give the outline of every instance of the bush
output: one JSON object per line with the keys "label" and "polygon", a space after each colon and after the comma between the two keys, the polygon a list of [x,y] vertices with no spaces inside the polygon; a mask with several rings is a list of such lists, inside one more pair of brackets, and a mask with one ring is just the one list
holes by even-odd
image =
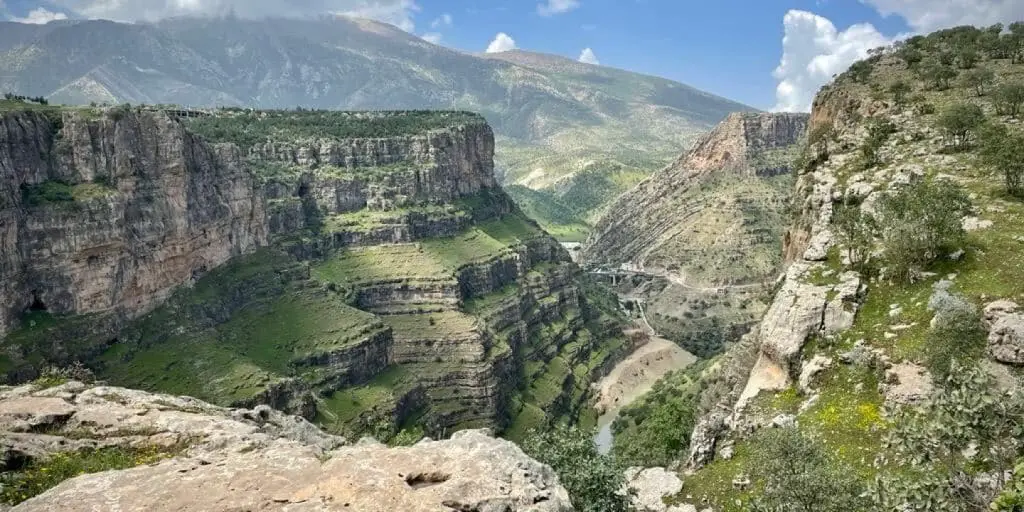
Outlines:
{"label": "bush", "polygon": [[814,440],[803,435],[795,428],[775,428],[761,431],[753,440],[753,445],[758,447],[751,464],[751,477],[763,484],[763,492],[753,500],[751,510],[767,512],[787,512],[797,510],[823,512],[846,512],[856,510],[865,510],[867,505],[862,497],[864,487],[856,477],[830,460],[824,448]]}
{"label": "bush", "polygon": [[958,364],[968,366],[982,357],[986,344],[987,333],[982,323],[982,319],[976,307],[965,300],[947,301],[948,306],[937,309],[935,326],[928,332],[925,347],[925,365],[938,382],[944,382],[949,378],[953,368]]}
{"label": "bush", "polygon": [[904,105],[906,102],[907,95],[912,92],[912,87],[904,81],[896,81],[888,86],[888,92],[892,95],[894,103],[897,105]]}
{"label": "bush", "polygon": [[872,166],[879,164],[878,151],[896,130],[895,126],[891,123],[885,120],[879,119],[873,119],[868,126],[868,137],[861,147],[861,154],[865,166]]}
{"label": "bush", "polygon": [[952,66],[933,61],[929,61],[922,64],[919,69],[919,73],[922,79],[931,84],[932,87],[937,90],[944,90],[948,89],[952,80],[957,77],[957,72]]}
{"label": "bush", "polygon": [[854,63],[849,69],[847,73],[854,82],[861,83],[867,83],[871,76],[873,69],[872,63],[868,60],[862,60]]}
{"label": "bush", "polygon": [[962,217],[969,211],[970,202],[963,190],[956,185],[947,181],[931,181],[921,180],[894,193],[891,192],[880,199],[877,210],[886,257],[892,276],[898,279],[911,279],[918,270],[962,245],[966,235],[962,226]]}
{"label": "bush", "polygon": [[610,457],[599,454],[593,441],[592,432],[581,430],[575,427],[560,425],[550,431],[540,432],[535,430],[531,431],[522,446],[524,451],[533,458],[552,467],[569,493],[574,507],[581,512],[626,512],[631,510],[630,497],[619,493],[626,483],[623,473],[623,469]]}
{"label": "bush", "polygon": [[668,466],[685,455],[695,423],[695,387],[689,373],[678,372],[669,375],[658,381],[651,391],[621,411],[612,429],[615,433],[613,451],[617,461],[626,466]]}
{"label": "bush", "polygon": [[1021,112],[1024,101],[1024,83],[1015,82],[1013,83],[1006,83],[997,88],[993,94],[993,101],[999,114],[1017,117]]}
{"label": "bush", "polygon": [[850,261],[860,272],[864,273],[873,247],[876,225],[873,216],[863,214],[859,205],[842,203],[836,207],[832,220],[839,241],[846,250]]}
{"label": "bush", "polygon": [[937,122],[939,129],[943,131],[948,143],[956,150],[963,150],[969,147],[975,133],[984,123],[985,119],[984,113],[980,106],[968,103],[953,105],[943,112]]}

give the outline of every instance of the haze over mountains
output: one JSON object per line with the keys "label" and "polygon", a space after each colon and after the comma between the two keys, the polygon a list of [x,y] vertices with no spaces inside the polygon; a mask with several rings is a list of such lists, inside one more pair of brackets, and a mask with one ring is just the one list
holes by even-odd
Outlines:
{"label": "haze over mountains", "polygon": [[[248,20],[230,18],[176,18],[153,24],[129,24],[98,20],[54,22],[43,26],[0,22],[0,90],[47,97],[58,103],[116,102],[194,105],[230,105],[263,108],[385,109],[458,108],[483,113],[498,134],[498,166],[504,182],[557,190],[556,197],[571,191],[560,179],[591,168],[603,173],[644,175],[669,162],[697,137],[734,111],[753,110],[744,105],[664,79],[586,64],[555,56],[516,51],[476,56],[436,45],[387,24],[352,18]],[[634,177],[619,181],[612,197],[637,181]]]}

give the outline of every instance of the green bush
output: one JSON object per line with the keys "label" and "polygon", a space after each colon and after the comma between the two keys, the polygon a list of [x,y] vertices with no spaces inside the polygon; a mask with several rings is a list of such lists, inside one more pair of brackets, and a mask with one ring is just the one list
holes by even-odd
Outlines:
{"label": "green bush", "polygon": [[966,235],[962,226],[962,217],[970,210],[970,201],[962,189],[955,184],[944,180],[932,181],[922,180],[894,192],[890,192],[879,200],[877,210],[886,259],[890,267],[891,277],[899,279],[910,279],[920,269],[961,246]]}
{"label": "green bush", "polygon": [[952,80],[957,77],[957,71],[951,66],[935,61],[925,61],[919,68],[919,75],[925,81],[931,84],[932,88],[939,90],[945,90],[949,88]]}
{"label": "green bush", "polygon": [[837,236],[851,263],[862,273],[866,272],[869,258],[874,244],[874,235],[876,224],[872,216],[863,214],[859,206],[855,204],[840,203],[835,209],[832,220]]}
{"label": "green bush", "polygon": [[630,497],[619,492],[626,486],[623,470],[611,457],[599,454],[593,440],[593,433],[574,427],[560,425],[551,430],[543,432],[532,430],[522,444],[523,450],[533,458],[552,467],[570,495],[574,507],[581,512],[626,512],[631,510]]}
{"label": "green bush", "polygon": [[40,205],[50,203],[70,202],[74,201],[73,190],[72,186],[61,181],[50,180],[34,185],[23,184],[22,187],[23,200],[30,205]]}
{"label": "green bush", "polygon": [[946,382],[956,364],[969,365],[982,357],[985,349],[987,333],[982,323],[981,317],[976,307],[960,298],[959,300],[948,301],[950,305],[939,309],[936,313],[935,326],[928,331],[924,352],[925,365],[938,382]]}
{"label": "green bush", "polygon": [[894,103],[897,105],[904,105],[907,99],[907,95],[913,91],[912,87],[904,81],[900,80],[889,85],[888,92],[892,95]]}
{"label": "green bush", "polygon": [[964,73],[961,78],[961,82],[964,87],[973,90],[977,96],[984,96],[990,87],[994,82],[996,77],[994,72],[990,69],[984,68],[977,68]]}
{"label": "green bush", "polygon": [[861,148],[861,155],[865,166],[868,167],[879,164],[878,151],[896,130],[896,128],[892,123],[882,119],[872,119],[868,126],[868,136]]}
{"label": "green bush", "polygon": [[621,411],[613,426],[614,438],[613,453],[618,461],[626,466],[667,466],[682,458],[689,446],[691,434],[695,424],[696,388],[690,375],[685,372],[677,372],[666,376],[657,382],[651,391]]}

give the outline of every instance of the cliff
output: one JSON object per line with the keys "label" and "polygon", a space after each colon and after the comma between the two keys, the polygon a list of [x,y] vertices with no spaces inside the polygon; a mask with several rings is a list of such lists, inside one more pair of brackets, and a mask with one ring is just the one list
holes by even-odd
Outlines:
{"label": "cliff", "polygon": [[2,282],[11,288],[0,349],[0,369],[13,381],[32,379],[46,366],[82,361],[112,383],[197,397],[223,405],[251,407],[263,403],[309,418],[338,433],[373,432],[384,439],[404,428],[442,436],[466,427],[485,426],[516,433],[585,411],[590,385],[618,357],[624,344],[615,305],[595,307],[588,297],[586,279],[557,243],[519,212],[493,178],[494,135],[481,117],[462,113],[428,112],[381,113],[220,111],[212,115],[153,109],[45,109],[2,116],[3,170],[16,184],[6,197],[4,215],[10,219]]}
{"label": "cliff", "polygon": [[[253,409],[225,409],[190,398],[145,393],[135,390],[69,382],[49,388],[31,385],[16,388],[0,387],[0,466],[5,475],[5,486],[0,492],[0,504],[16,504],[12,511],[24,512],[54,510],[75,511],[103,510],[148,511],[259,509],[284,511],[297,509],[380,511],[488,510],[523,511],[571,511],[573,506],[552,469],[531,459],[510,442],[491,438],[485,431],[463,431],[444,441],[423,440],[412,446],[390,448],[369,439],[350,446],[341,438],[321,431],[301,418],[288,416],[264,406]],[[83,468],[75,472],[65,472],[68,467]]]}
{"label": "cliff", "polygon": [[114,313],[126,317],[138,316],[159,304],[177,287],[239,255],[266,244],[267,232],[263,200],[237,149],[204,145],[178,123],[165,115],[130,116],[117,121],[109,118],[91,119],[79,114],[17,112],[0,117],[0,245],[0,335],[8,332],[25,309],[64,314]]}

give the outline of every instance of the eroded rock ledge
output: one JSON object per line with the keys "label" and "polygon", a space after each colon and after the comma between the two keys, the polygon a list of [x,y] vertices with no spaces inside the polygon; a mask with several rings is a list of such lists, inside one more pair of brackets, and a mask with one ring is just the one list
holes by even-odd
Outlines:
{"label": "eroded rock ledge", "polygon": [[72,382],[46,390],[33,385],[0,389],[0,460],[5,470],[13,470],[31,460],[86,448],[160,446],[183,443],[187,446],[181,455],[150,465],[78,476],[14,507],[11,512],[60,510],[64,511],[295,510],[416,511],[571,511],[570,499],[552,469],[531,459],[512,443],[490,437],[485,430],[462,431],[445,441],[424,440],[412,447],[390,448],[370,440],[346,447],[344,439],[326,434],[301,418],[285,415],[263,406],[250,410],[220,408],[192,398],[153,394],[139,391]]}

